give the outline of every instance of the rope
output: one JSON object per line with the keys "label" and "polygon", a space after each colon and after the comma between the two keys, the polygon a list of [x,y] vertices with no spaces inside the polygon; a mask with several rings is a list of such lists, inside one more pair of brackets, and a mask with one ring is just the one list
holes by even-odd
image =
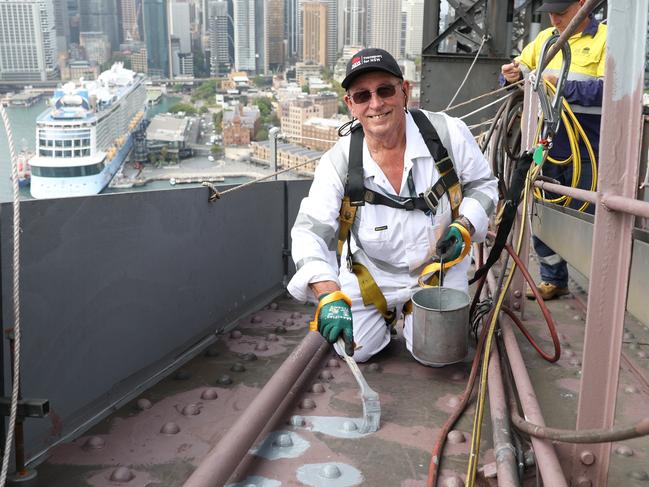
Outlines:
{"label": "rope", "polygon": [[510,90],[512,87],[517,86],[524,84],[525,80],[523,79],[508,85],[489,92],[483,94],[448,108],[441,111],[444,113],[469,104],[476,100],[484,98],[501,92]]}
{"label": "rope", "polygon": [[320,157],[310,159],[291,167],[286,168],[265,176],[247,182],[230,189],[224,191],[220,193],[221,196],[252,185],[256,183],[264,180],[269,179],[278,175],[298,168],[320,159]]}
{"label": "rope", "polygon": [[502,101],[506,100],[511,97],[514,93],[513,92],[505,95],[485,105],[484,105],[473,111],[458,118],[462,120],[471,116]]}
{"label": "rope", "polygon": [[485,43],[487,39],[487,35],[483,35],[481,43],[472,63],[469,68],[465,76],[457,90],[446,108],[448,110],[455,100],[466,82],[478,58]]}
{"label": "rope", "polygon": [[16,422],[19,391],[20,351],[20,297],[19,293],[20,245],[20,219],[19,180],[16,154],[10,122],[6,111],[0,103],[0,112],[7,136],[10,153],[11,164],[13,206],[13,287],[14,346],[14,360],[12,374],[12,387],[10,416],[2,463],[2,469],[0,473],[0,487],[4,486],[6,482],[9,460],[14,437],[14,433]]}

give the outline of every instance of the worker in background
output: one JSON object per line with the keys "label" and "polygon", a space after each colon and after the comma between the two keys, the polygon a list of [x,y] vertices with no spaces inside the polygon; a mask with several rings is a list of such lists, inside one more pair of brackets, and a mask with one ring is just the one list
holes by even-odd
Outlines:
{"label": "worker in background", "polygon": [[[408,302],[418,288],[417,279],[421,270],[438,254],[443,254],[446,262],[459,257],[465,245],[461,232],[467,232],[474,241],[482,241],[497,200],[497,181],[467,126],[460,120],[443,114],[422,111],[410,114],[408,107],[408,85],[394,57],[384,50],[368,48],[356,53],[348,63],[342,86],[346,91],[344,100],[352,116],[350,133],[342,137],[319,161],[308,196],[303,199],[292,232],[292,256],[298,269],[288,285],[288,291],[299,301],[319,302],[316,319],[317,329],[331,344],[342,336],[347,354],[362,363],[387,346],[390,340],[389,314],[393,320],[405,312],[404,335],[408,350],[412,351],[412,313],[408,314]],[[364,195],[364,204],[359,206],[338,264],[336,253],[341,217],[341,204],[352,176],[349,172],[353,160],[358,162],[358,180]],[[437,164],[448,163],[461,182],[463,197],[453,226],[450,199],[442,190],[434,209],[421,207],[422,197],[441,177]],[[413,115],[421,116],[428,125],[434,127],[451,160],[434,161],[428,146]],[[467,273],[471,260],[467,256],[444,274],[444,286],[468,292]],[[379,290],[377,300],[364,305],[364,288],[354,271],[361,263]],[[357,147],[358,158],[350,156],[350,142],[357,132],[364,135]],[[382,299],[389,313],[381,313],[377,304]]]}
{"label": "worker in background", "polygon": [[[563,94],[583,128],[597,157],[599,144],[604,73],[605,69],[605,50],[607,26],[599,22],[591,15],[582,22],[568,41],[571,49],[571,65]],[[512,63],[503,65],[501,69],[501,84],[515,83],[535,69],[540,62],[539,56],[544,42],[556,31],[563,33],[586,0],[544,0],[538,11],[548,13],[553,26],[540,32],[534,41],[527,45]],[[541,282],[536,286],[540,294],[546,301],[569,293],[567,263],[537,237],[533,236],[534,247],[540,262]],[[563,122],[553,140],[549,156],[562,162],[572,154],[567,133]],[[543,167],[543,174],[557,180],[563,185],[570,186],[572,182],[573,164],[559,165],[546,162]],[[582,140],[580,140],[581,172],[578,188],[591,190],[592,170],[590,157]],[[562,56],[560,51],[549,64],[542,74],[543,78],[556,86],[557,79],[561,66]],[[570,207],[580,207],[582,202],[572,200]],[[594,214],[594,208],[591,204],[586,211]],[[533,293],[529,290],[526,297],[534,299]]]}

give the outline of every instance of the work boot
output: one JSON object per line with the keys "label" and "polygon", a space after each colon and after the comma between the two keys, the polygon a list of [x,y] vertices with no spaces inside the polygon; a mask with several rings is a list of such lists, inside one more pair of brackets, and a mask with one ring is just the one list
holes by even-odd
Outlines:
{"label": "work boot", "polygon": [[[550,300],[557,298],[561,296],[568,295],[570,292],[568,287],[560,287],[554,284],[546,282],[542,282],[537,285],[537,289],[540,295],[545,301]],[[529,299],[535,299],[535,296],[531,289],[528,289],[525,296]]]}

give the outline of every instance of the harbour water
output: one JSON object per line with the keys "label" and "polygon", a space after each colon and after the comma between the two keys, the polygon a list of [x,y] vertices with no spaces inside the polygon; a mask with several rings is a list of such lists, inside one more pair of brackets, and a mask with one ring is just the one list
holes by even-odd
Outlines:
{"label": "harbour water", "polygon": [[[28,108],[6,108],[12,129],[14,144],[16,151],[27,150],[33,151],[35,146],[35,130],[37,117],[48,107],[45,99]],[[12,201],[10,156],[8,143],[4,125],[0,123],[0,202]],[[178,102],[181,98],[163,96],[159,103],[149,108],[148,117],[151,118],[157,114],[166,112],[168,108]],[[103,192],[112,192],[137,191],[161,189],[171,189],[170,185],[165,182],[154,182],[138,188],[122,189],[114,189],[108,188]],[[227,178],[224,184],[238,184],[244,182],[249,178]],[[28,188],[21,188],[21,199],[27,199],[31,198]],[[187,187],[186,185],[175,187]]]}

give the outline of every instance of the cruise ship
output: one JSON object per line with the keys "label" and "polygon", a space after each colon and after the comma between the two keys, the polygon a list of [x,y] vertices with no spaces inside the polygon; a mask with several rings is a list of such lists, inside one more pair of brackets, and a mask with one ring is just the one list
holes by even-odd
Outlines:
{"label": "cruise ship", "polygon": [[143,76],[124,68],[121,63],[114,63],[110,69],[100,74],[97,80],[66,83],[56,91],[48,109],[38,117],[36,129],[36,155],[30,160],[31,172],[31,195],[35,198],[51,198],[92,195],[100,192],[108,185],[132,149],[132,133],[140,128],[146,109],[146,92],[143,81]]}

